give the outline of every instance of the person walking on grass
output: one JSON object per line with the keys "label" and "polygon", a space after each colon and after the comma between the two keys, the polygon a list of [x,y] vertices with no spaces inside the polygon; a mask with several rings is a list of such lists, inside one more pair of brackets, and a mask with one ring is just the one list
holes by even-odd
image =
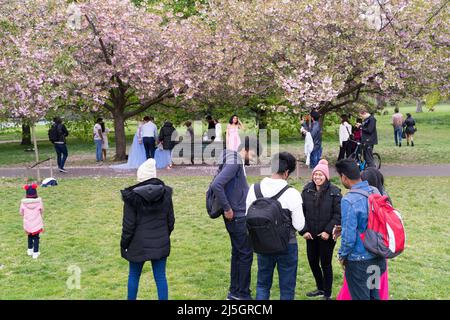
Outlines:
{"label": "person walking on grass", "polygon": [[359,167],[355,161],[351,159],[344,159],[336,163],[336,170],[340,177],[342,183],[346,188],[350,190],[342,199],[341,204],[341,218],[342,234],[341,246],[338,253],[340,264],[343,266],[348,287],[352,300],[380,300],[379,286],[380,280],[380,276],[386,271],[386,259],[375,255],[366,249],[361,239],[361,235],[367,229],[368,223],[368,213],[369,211],[367,197],[358,192],[373,193],[374,189],[370,187],[368,181],[362,181]]}
{"label": "person walking on grass", "polygon": [[40,248],[39,246],[40,238],[39,234],[43,232],[44,223],[43,225],[43,216],[44,208],[42,199],[38,197],[37,190],[38,184],[28,184],[23,187],[26,192],[26,198],[22,199],[20,205],[19,211],[23,218],[23,227],[28,236],[28,245],[27,254],[34,259],[38,258],[40,254]]}
{"label": "person walking on grass", "polygon": [[338,159],[339,160],[346,158],[347,158],[351,155],[352,149],[352,143],[350,140],[350,138],[352,134],[352,127],[349,123],[348,116],[346,115],[341,115],[341,123],[339,129],[339,133],[340,149]]}
{"label": "person walking on grass", "polygon": [[307,293],[307,297],[322,297],[326,300],[330,300],[332,295],[332,288],[333,278],[332,263],[334,248],[336,243],[332,236],[334,225],[341,225],[341,201],[342,197],[340,189],[329,181],[330,177],[328,163],[325,159],[322,159],[312,172],[312,181],[306,184],[302,192],[303,205],[303,209],[305,216],[305,227],[299,232],[306,241],[307,253],[308,261],[316,283],[316,290]]}
{"label": "person walking on grass", "polygon": [[57,163],[59,171],[63,173],[67,173],[67,171],[64,167],[68,156],[68,152],[66,142],[66,138],[69,134],[68,130],[63,123],[63,121],[60,117],[56,117],[53,119],[54,123],[48,133],[49,139],[54,145],[55,150],[57,155]]}
{"label": "person walking on grass", "polygon": [[93,131],[93,137],[96,148],[96,160],[97,164],[101,164],[103,160],[102,155],[102,148],[104,139],[102,129],[101,123],[103,122],[103,118],[97,118]]}
{"label": "person walking on grass", "polygon": [[296,169],[296,159],[291,153],[283,152],[272,157],[272,176],[264,178],[259,184],[252,185],[249,190],[246,201],[247,212],[254,201],[258,199],[275,197],[279,195],[278,200],[291,223],[289,243],[286,252],[271,255],[265,254],[257,254],[258,266],[256,293],[256,300],[269,300],[273,279],[273,274],[276,266],[278,270],[280,294],[280,300],[293,300],[295,296],[295,292],[298,260],[298,246],[295,232],[303,229],[305,222],[302,206],[302,198],[299,192],[295,189],[289,187],[287,181],[290,174]]}
{"label": "person walking on grass", "polygon": [[231,253],[230,282],[229,291],[227,297],[228,300],[248,300],[252,299],[250,290],[251,268],[253,260],[253,250],[248,237],[246,225],[246,198],[249,188],[247,182],[244,161],[253,161],[262,151],[262,147],[258,147],[258,143],[256,139],[246,137],[244,141],[239,147],[237,151],[225,149],[219,161],[221,168],[211,185],[211,188],[224,211],[224,223],[230,238],[232,248]]}
{"label": "person walking on grass", "polygon": [[359,113],[363,120],[362,126],[362,137],[361,141],[363,149],[363,156],[367,163],[367,167],[375,167],[375,161],[373,156],[373,152],[374,146],[378,144],[377,132],[376,121],[375,117],[371,114],[370,114],[366,108],[362,108]]}
{"label": "person walking on grass", "polygon": [[407,117],[405,121],[404,121],[402,125],[403,125],[405,131],[407,142],[407,146],[409,146],[411,144],[412,147],[414,147],[414,138],[413,140],[414,134],[417,130],[415,126],[416,125],[415,121],[411,115],[410,113],[406,113]]}
{"label": "person walking on grass", "polygon": [[122,233],[120,245],[121,251],[121,256],[129,262],[128,293],[128,300],[136,300],[138,292],[139,282],[143,267],[146,261],[151,261],[153,274],[157,289],[159,300],[168,300],[168,287],[166,275],[166,267],[167,259],[170,254],[170,236],[174,229],[175,219],[172,198],[172,188],[164,184],[162,180],[156,178],[155,159],[148,159],[139,169],[137,175],[139,183],[121,191],[122,197],[124,203]]}
{"label": "person walking on grass", "polygon": [[399,108],[395,106],[394,112],[395,112],[393,116],[392,117],[392,125],[394,129],[394,138],[396,146],[397,146],[401,147],[402,137],[402,131],[404,119],[403,120],[403,115],[399,112]]}

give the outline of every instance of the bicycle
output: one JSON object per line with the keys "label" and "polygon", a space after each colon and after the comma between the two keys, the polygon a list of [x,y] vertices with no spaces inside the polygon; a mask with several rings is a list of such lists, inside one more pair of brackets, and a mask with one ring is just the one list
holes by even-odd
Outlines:
{"label": "bicycle", "polygon": [[[361,171],[365,170],[367,167],[367,163],[364,158],[363,156],[362,147],[362,143],[357,141],[353,140],[350,139],[351,142],[356,143],[356,148],[353,153],[348,157],[355,160],[356,160],[357,163],[360,170]],[[375,166],[378,170],[381,168],[381,156],[377,153],[373,153],[373,155]]]}

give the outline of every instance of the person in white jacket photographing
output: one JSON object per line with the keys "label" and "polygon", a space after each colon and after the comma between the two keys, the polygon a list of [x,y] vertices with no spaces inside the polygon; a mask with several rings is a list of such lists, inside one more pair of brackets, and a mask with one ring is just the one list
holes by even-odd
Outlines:
{"label": "person in white jacket photographing", "polygon": [[338,161],[344,159],[344,157],[347,158],[351,155],[352,149],[352,143],[350,140],[352,131],[352,127],[349,123],[347,115],[341,115],[341,123],[339,129],[339,134],[340,150],[338,158]]}
{"label": "person in white jacket photographing", "polygon": [[314,144],[313,139],[310,132],[308,132],[302,125],[301,129],[301,133],[305,136],[305,140],[304,151],[306,159],[305,163],[308,167],[310,164],[310,162],[311,154],[314,148]]}

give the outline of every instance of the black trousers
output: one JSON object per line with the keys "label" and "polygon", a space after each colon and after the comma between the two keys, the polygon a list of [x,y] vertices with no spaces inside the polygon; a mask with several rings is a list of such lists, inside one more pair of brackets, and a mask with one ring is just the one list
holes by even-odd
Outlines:
{"label": "black trousers", "polygon": [[351,155],[352,151],[352,142],[350,141],[345,141],[342,143],[342,147],[340,147],[340,153],[339,151],[338,161],[343,159],[346,158],[347,158]]}
{"label": "black trousers", "polygon": [[373,155],[373,150],[374,146],[372,145],[364,145],[363,148],[363,156],[367,164],[367,167],[375,167],[375,163]]}
{"label": "black trousers", "polygon": [[39,234],[35,234],[37,235],[28,235],[28,249],[33,249],[33,252],[39,252],[39,243],[40,239]]}
{"label": "black trousers", "polygon": [[148,159],[150,158],[154,158],[155,150],[156,150],[155,145],[155,138],[153,137],[143,137],[143,142],[146,154],[146,158]]}
{"label": "black trousers", "polygon": [[331,297],[333,280],[332,261],[334,248],[336,243],[332,239],[330,235],[330,238],[325,241],[318,237],[314,238],[314,240],[307,240],[307,255],[309,264],[314,277],[316,282],[317,289],[323,291],[326,297]]}

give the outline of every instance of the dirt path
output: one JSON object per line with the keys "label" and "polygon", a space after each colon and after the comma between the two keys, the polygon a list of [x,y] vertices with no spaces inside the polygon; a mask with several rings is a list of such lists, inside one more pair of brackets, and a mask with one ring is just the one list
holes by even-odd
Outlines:
{"label": "dirt path", "polygon": [[[387,165],[382,167],[381,171],[385,176],[416,177],[450,177],[450,164],[442,165]],[[92,177],[96,176],[103,177],[130,177],[136,175],[136,170],[117,170],[105,165],[106,166],[99,166],[67,167],[68,173],[64,173],[54,170],[55,179],[65,177],[69,178],[84,177]],[[203,165],[195,165],[193,166],[176,166],[170,170],[164,169],[158,171],[158,176],[213,176],[218,167]],[[7,178],[16,178],[32,176],[36,176],[36,169],[27,169],[23,167],[14,167],[12,168],[0,168],[0,177]],[[251,166],[246,168],[247,175],[252,176],[264,176],[269,175],[270,168],[266,166]],[[304,166],[300,168],[299,176],[304,177],[309,177],[312,171]],[[41,177],[50,177],[50,171],[48,167],[41,167]],[[337,176],[335,171],[331,166],[330,171],[331,176]],[[291,176],[297,176],[296,171]]]}

